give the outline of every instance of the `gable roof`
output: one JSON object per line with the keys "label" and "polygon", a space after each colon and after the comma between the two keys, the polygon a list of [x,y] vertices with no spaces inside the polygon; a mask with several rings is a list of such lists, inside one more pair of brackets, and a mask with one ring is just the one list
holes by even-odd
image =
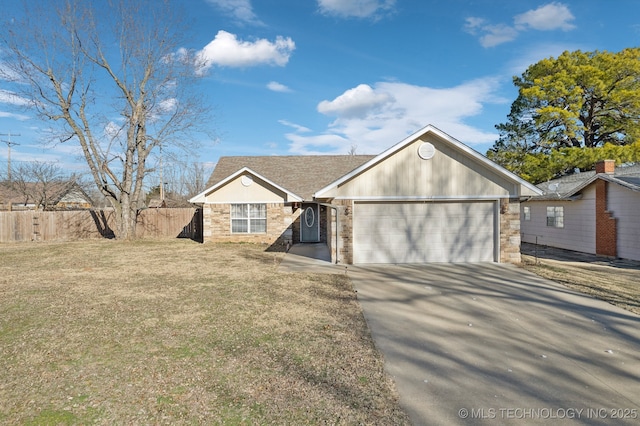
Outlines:
{"label": "gable roof", "polygon": [[590,184],[599,179],[618,184],[631,190],[640,191],[640,163],[630,164],[615,167],[614,174],[610,174],[602,173],[598,174],[594,171],[587,171],[564,176],[537,185],[544,193],[540,196],[534,197],[535,200],[547,200],[570,199]]}
{"label": "gable roof", "polygon": [[515,183],[517,183],[535,194],[541,194],[540,189],[511,172],[495,163],[476,151],[442,131],[431,125],[429,125],[410,135],[395,145],[361,165],[349,173],[332,182],[315,193],[314,197],[321,197],[326,192],[336,187],[357,175],[381,162],[391,156],[427,133],[433,133],[469,157],[476,160],[497,174]]}
{"label": "gable roof", "polygon": [[361,165],[375,156],[369,155],[314,155],[312,156],[251,156],[221,157],[218,162],[206,186],[207,190],[193,198],[191,202],[202,202],[197,200],[244,171],[249,172],[299,198],[310,200],[317,189],[327,185]]}
{"label": "gable roof", "polygon": [[250,174],[279,190],[287,194],[288,198],[288,201],[303,201],[302,197],[294,193],[256,172],[247,167],[244,167],[239,170],[214,184],[204,191],[190,199],[190,202],[195,203],[199,203],[203,202],[206,195],[225,185],[227,183],[244,174]]}

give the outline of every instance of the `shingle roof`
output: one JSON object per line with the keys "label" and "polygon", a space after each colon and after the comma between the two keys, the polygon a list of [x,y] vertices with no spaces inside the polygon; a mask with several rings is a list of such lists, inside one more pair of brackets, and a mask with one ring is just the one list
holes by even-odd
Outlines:
{"label": "shingle roof", "polygon": [[243,168],[246,167],[306,200],[310,200],[315,192],[348,173],[376,156],[370,155],[317,155],[312,156],[251,156],[221,157],[218,162],[206,186],[208,189]]}
{"label": "shingle roof", "polygon": [[601,174],[597,176],[595,171],[587,171],[564,176],[557,179],[551,180],[537,185],[545,194],[534,198],[539,200],[544,199],[557,199],[570,197],[580,190],[587,184],[598,176],[603,178],[608,181],[620,184],[630,189],[640,191],[640,162],[633,164],[629,164],[616,167],[613,175]]}

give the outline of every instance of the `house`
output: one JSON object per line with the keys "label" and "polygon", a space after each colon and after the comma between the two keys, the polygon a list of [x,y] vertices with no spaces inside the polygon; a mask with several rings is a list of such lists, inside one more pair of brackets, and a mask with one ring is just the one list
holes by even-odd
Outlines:
{"label": "house", "polygon": [[332,262],[348,264],[381,263],[470,262],[520,262],[520,233],[519,202],[521,197],[540,195],[540,190],[433,126],[427,126],[376,156],[346,155],[340,156],[222,157],[214,170],[205,190],[189,200],[203,209],[203,242],[234,241],[252,241],[284,246],[294,243],[323,243],[329,245]]}
{"label": "house", "polygon": [[597,162],[595,170],[573,174],[538,185],[543,194],[531,198],[521,203],[521,230],[523,242],[531,243],[594,254],[636,260],[640,260],[640,164],[627,165],[616,167],[613,159]]}
{"label": "house", "polygon": [[57,181],[44,183],[40,182],[6,181],[0,182],[0,210],[75,210],[88,209],[92,208],[93,204],[91,199],[86,193],[74,180],[70,181]]}

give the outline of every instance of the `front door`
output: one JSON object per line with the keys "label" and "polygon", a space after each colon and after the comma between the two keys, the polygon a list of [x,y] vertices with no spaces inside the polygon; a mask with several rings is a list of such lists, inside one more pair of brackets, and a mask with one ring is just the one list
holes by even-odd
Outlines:
{"label": "front door", "polygon": [[320,242],[319,211],[318,204],[303,204],[303,208],[300,216],[301,232],[301,242]]}

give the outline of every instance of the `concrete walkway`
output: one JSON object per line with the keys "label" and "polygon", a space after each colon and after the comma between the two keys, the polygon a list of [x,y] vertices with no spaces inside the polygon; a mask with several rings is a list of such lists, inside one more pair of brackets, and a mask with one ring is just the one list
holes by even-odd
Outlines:
{"label": "concrete walkway", "polygon": [[331,273],[344,273],[345,269],[344,265],[331,264],[331,257],[328,246],[323,243],[305,243],[303,244],[296,244],[292,246],[286,254],[284,259],[279,268],[280,271],[287,272],[308,272]]}
{"label": "concrete walkway", "polygon": [[[400,401],[415,425],[490,424],[638,424],[640,420],[640,316],[570,290],[511,265],[493,264],[434,264],[424,265],[349,267],[347,271],[358,292],[358,297],[377,346],[385,356],[385,368],[395,381],[400,395]],[[312,262],[308,271],[344,273],[344,267],[329,264],[319,265]],[[303,270],[303,260],[287,254],[281,266],[286,271],[291,266]]]}

